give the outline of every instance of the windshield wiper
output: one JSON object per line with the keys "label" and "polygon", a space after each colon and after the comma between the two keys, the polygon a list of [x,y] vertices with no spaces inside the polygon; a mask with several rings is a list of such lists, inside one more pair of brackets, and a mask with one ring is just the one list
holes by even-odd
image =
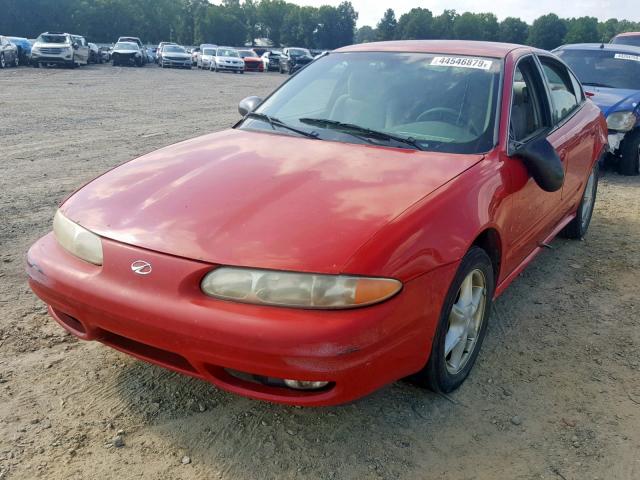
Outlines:
{"label": "windshield wiper", "polygon": [[318,139],[318,134],[315,132],[308,132],[294,127],[289,125],[282,121],[276,118],[263,113],[255,112],[249,112],[245,117],[249,117],[258,118],[264,120],[275,130],[276,126],[287,129],[294,132],[309,138]]}
{"label": "windshield wiper", "polygon": [[601,83],[597,82],[582,82],[583,85],[599,87],[606,88],[614,88],[614,87],[608,84]]}
{"label": "windshield wiper", "polygon": [[389,141],[392,140],[399,143],[409,145],[418,150],[424,150],[417,141],[417,140],[411,137],[406,137],[398,136],[381,131],[375,130],[357,125],[328,119],[310,118],[299,118],[300,122],[325,128],[329,128],[344,131],[348,133],[353,132],[358,134],[351,133],[351,134],[360,138],[365,137]]}

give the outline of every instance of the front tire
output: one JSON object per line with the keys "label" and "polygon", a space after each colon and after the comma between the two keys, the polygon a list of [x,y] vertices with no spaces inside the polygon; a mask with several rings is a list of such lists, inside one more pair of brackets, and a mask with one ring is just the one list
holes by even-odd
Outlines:
{"label": "front tire", "polygon": [[581,201],[577,209],[575,218],[562,230],[561,235],[566,238],[579,240],[583,238],[586,234],[591,220],[596,198],[599,173],[599,162],[596,162],[587,180]]}
{"label": "front tire", "polygon": [[19,55],[16,55],[14,59],[14,67],[18,68],[20,63],[19,56]]}
{"label": "front tire", "polygon": [[620,147],[621,157],[618,162],[618,173],[627,176],[635,176],[640,174],[640,128],[629,134],[623,140]]}
{"label": "front tire", "polygon": [[0,54],[0,69],[2,69],[6,68],[6,61],[3,53],[1,56]]}
{"label": "front tire", "polygon": [[455,275],[444,302],[429,359],[423,370],[413,376],[413,381],[434,391],[447,393],[457,389],[467,377],[477,358],[486,332],[494,291],[494,273],[491,260],[483,248],[474,246],[464,256]]}

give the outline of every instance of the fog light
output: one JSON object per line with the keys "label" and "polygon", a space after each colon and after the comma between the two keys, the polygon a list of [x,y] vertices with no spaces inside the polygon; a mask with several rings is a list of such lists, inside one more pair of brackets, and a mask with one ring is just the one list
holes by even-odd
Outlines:
{"label": "fog light", "polygon": [[325,381],[301,381],[297,380],[285,379],[284,382],[289,388],[301,390],[313,390],[322,388],[328,385],[329,382]]}

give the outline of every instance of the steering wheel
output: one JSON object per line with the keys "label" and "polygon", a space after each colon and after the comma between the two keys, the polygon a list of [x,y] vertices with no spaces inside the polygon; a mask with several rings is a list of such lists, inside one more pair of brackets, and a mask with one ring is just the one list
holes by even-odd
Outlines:
{"label": "steering wheel", "polygon": [[444,107],[434,107],[436,108],[431,108],[423,112],[416,118],[416,122],[423,121],[427,121],[433,117],[440,120],[456,125],[459,123],[459,112],[452,108]]}
{"label": "steering wheel", "polygon": [[[434,120],[437,119],[453,125],[461,125],[463,118],[458,111],[452,108],[444,107],[434,107],[436,108],[431,108],[423,112],[416,118],[416,122],[423,121],[428,121],[431,117],[435,117]],[[465,126],[475,135],[479,135],[479,132],[473,121],[467,117]]]}

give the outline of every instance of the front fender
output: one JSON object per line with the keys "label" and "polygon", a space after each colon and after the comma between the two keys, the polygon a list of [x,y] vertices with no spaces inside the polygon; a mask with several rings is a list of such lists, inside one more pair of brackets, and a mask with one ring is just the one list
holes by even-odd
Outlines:
{"label": "front fender", "polygon": [[508,176],[506,168],[497,155],[489,154],[485,158],[419,201],[383,227],[350,259],[345,268],[346,272],[386,276],[398,279],[405,282],[445,265],[457,262],[463,257],[478,236],[488,228],[495,230],[500,238],[504,238],[503,233],[508,204]]}

